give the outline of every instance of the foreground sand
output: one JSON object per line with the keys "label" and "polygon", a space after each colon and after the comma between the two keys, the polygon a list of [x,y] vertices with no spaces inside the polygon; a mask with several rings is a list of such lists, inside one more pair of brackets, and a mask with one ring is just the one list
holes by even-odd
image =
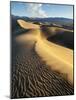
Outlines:
{"label": "foreground sand", "polygon": [[50,66],[47,66],[45,62],[41,60],[41,59],[37,54],[35,51],[35,43],[36,42],[32,41],[28,43],[22,44],[24,43],[20,44],[19,42],[15,41],[13,41],[13,50],[12,61],[11,78],[11,98],[29,97],[33,97],[46,96],[51,96],[68,95],[73,95],[74,91],[73,93],[73,86],[68,83],[65,79],[61,77],[59,73],[56,72],[51,70],[49,67]]}

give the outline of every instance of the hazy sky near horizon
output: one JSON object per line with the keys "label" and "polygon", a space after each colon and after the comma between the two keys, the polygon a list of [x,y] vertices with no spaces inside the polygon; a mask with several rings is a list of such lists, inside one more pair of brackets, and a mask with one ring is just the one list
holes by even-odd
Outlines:
{"label": "hazy sky near horizon", "polygon": [[51,4],[47,4],[33,3],[19,2],[17,2],[11,1],[11,14],[18,16],[22,16],[33,17],[42,17],[40,18],[49,17],[60,17],[69,18],[73,19],[73,6],[71,5],[65,5]]}

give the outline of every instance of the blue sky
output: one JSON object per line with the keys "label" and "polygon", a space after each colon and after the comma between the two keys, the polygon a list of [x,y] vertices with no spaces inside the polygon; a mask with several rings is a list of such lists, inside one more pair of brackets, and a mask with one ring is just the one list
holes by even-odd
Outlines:
{"label": "blue sky", "polygon": [[11,4],[11,14],[19,16],[35,17],[43,17],[41,18],[48,17],[60,17],[69,18],[73,19],[73,6],[71,5],[60,5],[56,4],[58,5],[54,4],[42,4],[38,3],[40,4],[34,3],[27,3],[23,2],[25,3],[21,2],[16,2],[12,1]]}

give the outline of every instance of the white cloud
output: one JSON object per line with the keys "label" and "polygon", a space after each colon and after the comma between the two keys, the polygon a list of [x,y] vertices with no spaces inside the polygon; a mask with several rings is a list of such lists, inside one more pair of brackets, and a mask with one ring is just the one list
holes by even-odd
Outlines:
{"label": "white cloud", "polygon": [[46,13],[42,8],[42,4],[28,4],[28,6],[27,10],[31,18],[32,17],[47,17]]}

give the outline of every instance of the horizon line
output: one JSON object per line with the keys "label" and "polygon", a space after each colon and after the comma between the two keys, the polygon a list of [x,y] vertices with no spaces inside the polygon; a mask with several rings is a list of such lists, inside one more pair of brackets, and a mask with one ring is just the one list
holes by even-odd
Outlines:
{"label": "horizon line", "polygon": [[23,17],[34,18],[43,18],[41,19],[46,18],[62,18],[69,19],[73,20],[74,18],[73,16],[73,18],[61,17],[50,17],[52,16],[44,17],[35,17],[23,16],[11,14],[10,15],[19,17]]}

